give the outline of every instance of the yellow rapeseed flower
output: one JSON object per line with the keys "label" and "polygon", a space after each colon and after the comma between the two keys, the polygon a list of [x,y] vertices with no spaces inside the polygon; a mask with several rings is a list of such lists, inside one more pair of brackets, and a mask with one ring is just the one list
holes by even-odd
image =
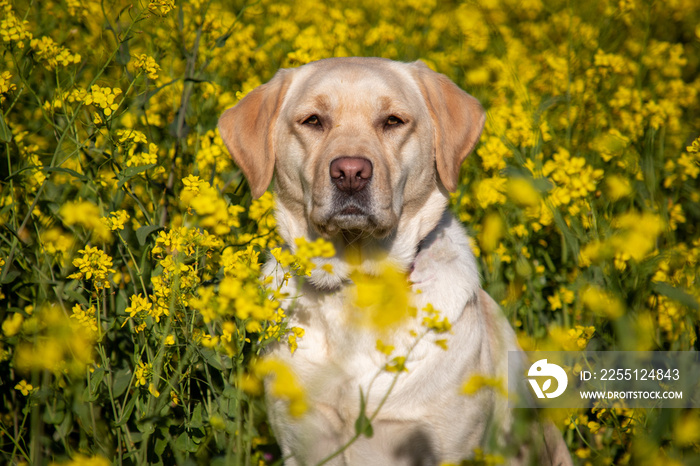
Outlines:
{"label": "yellow rapeseed flower", "polygon": [[119,211],[112,212],[108,218],[103,218],[104,223],[113,231],[124,230],[124,225],[130,218],[128,212],[124,210],[117,210]]}
{"label": "yellow rapeseed flower", "polygon": [[81,226],[87,231],[91,231],[92,238],[96,241],[103,242],[109,242],[112,238],[109,227],[103,222],[99,207],[89,201],[70,201],[63,204],[59,210],[59,214],[65,224],[70,226],[77,225]]}
{"label": "yellow rapeseed flower", "polygon": [[164,16],[168,13],[175,8],[175,0],[153,0],[148,3],[148,8],[150,12],[158,16]]}
{"label": "yellow rapeseed flower", "polygon": [[74,64],[80,63],[82,57],[78,54],[72,54],[69,50],[64,47],[60,46],[49,37],[44,36],[30,40],[30,46],[34,51],[38,59],[43,62],[45,67],[50,70],[54,70],[57,66],[65,67]]}
{"label": "yellow rapeseed flower", "polygon": [[620,317],[624,314],[625,310],[623,303],[616,297],[610,293],[607,292],[596,287],[591,286],[584,289],[581,296],[583,304],[594,313],[598,315],[612,319],[616,319]]}
{"label": "yellow rapeseed flower", "polygon": [[149,363],[139,362],[137,367],[135,369],[134,373],[135,387],[146,386],[152,376],[153,372],[152,365]]}
{"label": "yellow rapeseed flower", "polygon": [[470,396],[475,394],[483,388],[489,388],[494,389],[496,393],[506,396],[507,394],[505,389],[503,380],[498,377],[485,376],[481,374],[473,374],[462,386],[462,393]]}
{"label": "yellow rapeseed flower", "polygon": [[505,203],[506,199],[507,199],[505,193],[507,189],[507,178],[497,176],[483,179],[475,188],[475,197],[480,207],[485,209],[492,205]]}
{"label": "yellow rapeseed flower", "polygon": [[3,18],[0,22],[0,40],[4,43],[10,45],[15,44],[19,49],[23,49],[25,45],[24,40],[31,40],[33,36],[31,32],[29,32],[27,27],[29,22],[18,19],[14,12],[8,4],[5,8],[3,8]]}
{"label": "yellow rapeseed flower", "polygon": [[522,178],[512,178],[508,180],[507,189],[508,197],[515,203],[522,206],[535,206],[539,205],[541,201],[541,197],[539,193],[530,182]]}
{"label": "yellow rapeseed flower", "polygon": [[21,328],[24,321],[24,317],[20,312],[15,312],[9,317],[4,320],[2,324],[2,328],[3,334],[7,337],[11,337],[17,334]]}
{"label": "yellow rapeseed flower", "polygon": [[406,274],[385,263],[378,277],[357,271],[353,272],[350,277],[353,283],[352,292],[353,297],[351,315],[356,323],[380,331],[388,331],[395,328],[411,316],[415,316],[416,310],[411,304],[410,300],[409,285]]}
{"label": "yellow rapeseed flower", "polygon": [[8,71],[4,71],[0,73],[0,104],[4,102],[5,98],[4,94],[7,94],[15,90],[16,90],[16,85],[11,82],[12,74]]}
{"label": "yellow rapeseed flower", "polygon": [[20,391],[24,396],[28,396],[34,389],[34,387],[23,379],[14,387],[15,389]]}
{"label": "yellow rapeseed flower", "polygon": [[15,362],[17,368],[23,370],[48,370],[57,374],[66,372],[73,376],[80,377],[85,375],[85,371],[88,366],[94,363],[93,353],[96,336],[95,332],[75,320],[68,318],[63,311],[57,306],[45,305],[36,314],[26,321],[25,325],[30,328],[33,338],[18,345]]}
{"label": "yellow rapeseed flower", "polygon": [[292,327],[288,336],[288,341],[291,353],[294,353],[298,347],[298,341],[297,343],[298,338],[302,338],[305,334],[305,330],[300,327]]}
{"label": "yellow rapeseed flower", "polygon": [[269,386],[271,396],[285,400],[289,403],[288,408],[291,415],[295,417],[299,417],[305,413],[307,409],[307,403],[304,389],[293,372],[285,363],[278,359],[272,358],[264,358],[259,360],[252,365],[253,373],[260,379],[267,377],[271,377],[271,382]]}
{"label": "yellow rapeseed flower", "polygon": [[112,267],[112,258],[101,250],[95,247],[86,246],[88,247],[77,252],[83,256],[73,260],[73,265],[79,269],[79,271],[67,277],[70,279],[87,280],[91,280],[96,289],[110,288],[110,283],[108,280],[108,274],[116,272]]}
{"label": "yellow rapeseed flower", "polygon": [[503,220],[501,219],[500,215],[495,213],[487,215],[483,221],[480,233],[478,235],[479,244],[481,249],[484,253],[489,254],[495,250],[499,244],[504,232]]}
{"label": "yellow rapeseed flower", "polygon": [[149,79],[154,80],[158,79],[158,73],[161,69],[159,65],[156,63],[155,59],[145,54],[141,54],[136,57],[134,67],[138,70],[145,72]]}
{"label": "yellow rapeseed flower", "polygon": [[103,110],[105,116],[109,117],[112,113],[118,109],[119,105],[115,100],[123,91],[119,88],[101,87],[97,85],[93,85],[90,90],[90,93],[85,97],[84,102],[87,105],[93,105]]}

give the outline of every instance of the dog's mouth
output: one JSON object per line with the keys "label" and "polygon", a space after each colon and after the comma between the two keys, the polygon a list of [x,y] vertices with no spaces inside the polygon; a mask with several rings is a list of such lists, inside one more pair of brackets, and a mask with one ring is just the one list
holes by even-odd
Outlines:
{"label": "dog's mouth", "polygon": [[377,222],[376,218],[368,207],[359,204],[355,202],[343,202],[341,203],[335,202],[334,207],[326,222],[326,229],[329,233],[338,232],[372,233],[377,227]]}
{"label": "dog's mouth", "polygon": [[368,195],[363,192],[352,196],[338,195],[331,200],[331,205],[324,217],[315,223],[316,228],[325,236],[330,237],[339,234],[354,236],[365,236],[382,237],[389,233],[390,226],[381,221],[381,215],[376,214]]}
{"label": "dog's mouth", "polygon": [[344,216],[367,216],[367,214],[364,209],[354,205],[350,205],[341,210],[337,215]]}

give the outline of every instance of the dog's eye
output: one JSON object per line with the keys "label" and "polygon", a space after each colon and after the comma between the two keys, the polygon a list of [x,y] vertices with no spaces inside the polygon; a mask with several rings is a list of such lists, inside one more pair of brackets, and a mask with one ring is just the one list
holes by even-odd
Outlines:
{"label": "dog's eye", "polygon": [[320,124],[320,120],[317,115],[311,115],[302,122],[303,125],[319,126]]}
{"label": "dog's eye", "polygon": [[397,117],[393,115],[392,115],[387,118],[385,125],[388,126],[396,126],[404,123],[404,121]]}

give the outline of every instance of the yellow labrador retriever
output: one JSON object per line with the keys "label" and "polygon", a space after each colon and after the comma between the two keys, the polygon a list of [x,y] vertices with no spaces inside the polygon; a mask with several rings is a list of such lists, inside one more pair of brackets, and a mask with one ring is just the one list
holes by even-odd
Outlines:
{"label": "yellow labrador retriever", "polygon": [[[317,267],[304,283],[289,282],[285,290],[296,298],[289,311],[291,324],[303,327],[306,332],[294,354],[281,346],[273,352],[289,364],[308,392],[310,410],[300,418],[290,417],[283,401],[269,399],[270,418],[288,464],[315,464],[338,452],[327,464],[362,465],[435,465],[473,457],[475,449],[487,449],[487,443],[508,446],[512,416],[504,397],[487,388],[470,397],[459,392],[464,381],[475,374],[506,379],[508,350],[517,350],[515,335],[495,302],[481,288],[476,263],[464,230],[447,210],[448,192],[456,190],[460,165],[478,141],[486,116],[479,102],[446,78],[419,62],[403,63],[377,58],[331,58],[292,69],[284,69],[223,114],[219,122],[220,133],[234,159],[247,178],[254,197],[262,196],[276,172],[278,233],[293,250],[296,238],[325,238],[333,242],[337,255],[325,261],[333,267]],[[387,358],[374,347],[377,337],[371,330],[352,325],[346,311],[353,269],[375,275],[386,261],[409,275],[415,306],[419,309],[430,303],[453,323],[446,352],[426,337],[413,349],[405,371],[392,386],[395,375],[382,370]],[[561,436],[552,426],[535,424],[539,430],[531,444],[520,448],[511,463],[570,464],[571,459]],[[377,410],[386,393],[390,393],[372,423],[373,435],[345,445],[354,436],[362,398],[368,414]],[[413,341],[398,340],[396,354],[405,354]],[[266,270],[273,275],[276,264],[272,260]]]}

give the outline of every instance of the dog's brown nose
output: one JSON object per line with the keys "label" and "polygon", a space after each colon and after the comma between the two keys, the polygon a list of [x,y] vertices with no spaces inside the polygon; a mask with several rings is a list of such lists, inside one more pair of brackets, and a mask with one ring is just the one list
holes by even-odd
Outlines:
{"label": "dog's brown nose", "polygon": [[330,165],[330,175],[332,180],[340,191],[347,193],[359,192],[364,188],[372,177],[373,169],[372,164],[368,159],[360,157],[341,157],[332,161]]}

